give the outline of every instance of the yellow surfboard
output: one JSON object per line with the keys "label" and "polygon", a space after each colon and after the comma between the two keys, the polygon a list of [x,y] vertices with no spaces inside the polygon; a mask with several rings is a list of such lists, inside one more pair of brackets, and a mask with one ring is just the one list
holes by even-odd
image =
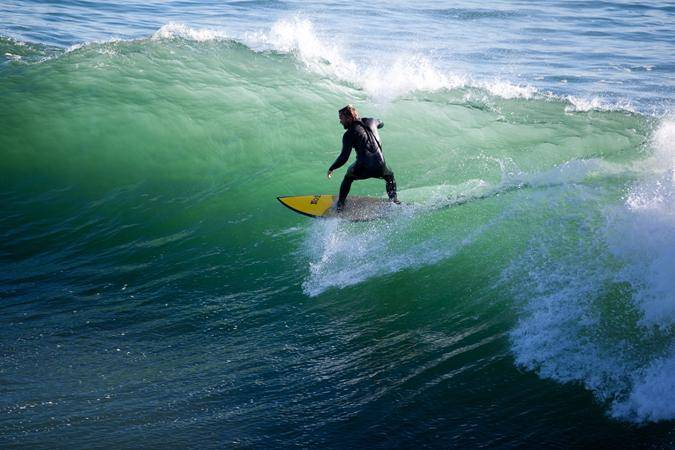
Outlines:
{"label": "yellow surfboard", "polygon": [[339,214],[334,207],[338,196],[325,194],[318,195],[292,196],[281,196],[277,198],[283,205],[298,213],[311,217],[320,218],[340,218],[352,221],[365,221],[372,220],[384,217],[391,212],[393,208],[397,206],[382,198],[351,196],[347,198],[344,209]]}

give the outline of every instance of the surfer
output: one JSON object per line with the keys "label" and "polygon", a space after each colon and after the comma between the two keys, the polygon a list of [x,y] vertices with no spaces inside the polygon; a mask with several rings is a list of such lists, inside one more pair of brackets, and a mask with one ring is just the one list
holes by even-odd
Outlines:
{"label": "surfer", "polygon": [[334,170],[342,166],[348,161],[352,148],[356,150],[356,162],[349,166],[340,187],[339,196],[336,206],[338,212],[342,211],[353,181],[371,178],[385,179],[387,193],[390,201],[399,204],[396,191],[396,185],[393,172],[387,165],[384,159],[377,129],[383,128],[383,122],[377,119],[369,118],[360,118],[356,109],[350,104],[339,110],[339,121],[345,129],[342,140],[342,149],[340,154],[328,170],[327,177],[331,178]]}

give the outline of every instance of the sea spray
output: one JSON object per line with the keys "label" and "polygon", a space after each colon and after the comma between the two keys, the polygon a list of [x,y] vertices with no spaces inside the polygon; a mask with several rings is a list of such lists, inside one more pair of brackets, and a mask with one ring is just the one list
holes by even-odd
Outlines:
{"label": "sea spray", "polygon": [[[665,120],[656,130],[650,148],[656,164],[642,163],[628,194],[618,205],[608,205],[600,210],[592,204],[594,195],[581,197],[580,205],[587,204],[548,229],[545,234],[536,234],[526,252],[514,261],[506,276],[509,280],[518,279],[515,288],[523,302],[522,316],[511,334],[513,348],[518,364],[538,372],[541,376],[564,382],[580,381],[595,393],[599,399],[610,403],[612,416],[640,422],[675,418],[672,377],[674,336],[673,322],[674,236],[672,182],[672,142],[668,137],[673,123]],[[600,219],[605,222],[604,228],[595,225]]]}

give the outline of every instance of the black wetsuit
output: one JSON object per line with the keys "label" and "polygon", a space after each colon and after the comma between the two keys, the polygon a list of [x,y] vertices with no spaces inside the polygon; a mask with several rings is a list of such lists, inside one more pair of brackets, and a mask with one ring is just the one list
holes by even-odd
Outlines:
{"label": "black wetsuit", "polygon": [[379,119],[363,118],[351,123],[349,127],[344,133],[342,141],[342,152],[328,170],[332,171],[342,166],[348,161],[352,148],[356,150],[356,162],[349,167],[341,185],[337,207],[342,208],[354,180],[373,178],[380,178],[385,180],[387,193],[391,200],[396,200],[397,196],[394,174],[385,162],[377,129],[382,128],[383,124]]}

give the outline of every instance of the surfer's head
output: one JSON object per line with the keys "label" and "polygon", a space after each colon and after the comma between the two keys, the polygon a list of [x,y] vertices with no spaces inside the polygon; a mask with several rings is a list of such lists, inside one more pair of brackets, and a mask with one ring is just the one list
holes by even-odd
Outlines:
{"label": "surfer's head", "polygon": [[347,129],[352,122],[359,119],[358,111],[356,109],[353,105],[350,104],[339,110],[339,119],[344,128]]}

